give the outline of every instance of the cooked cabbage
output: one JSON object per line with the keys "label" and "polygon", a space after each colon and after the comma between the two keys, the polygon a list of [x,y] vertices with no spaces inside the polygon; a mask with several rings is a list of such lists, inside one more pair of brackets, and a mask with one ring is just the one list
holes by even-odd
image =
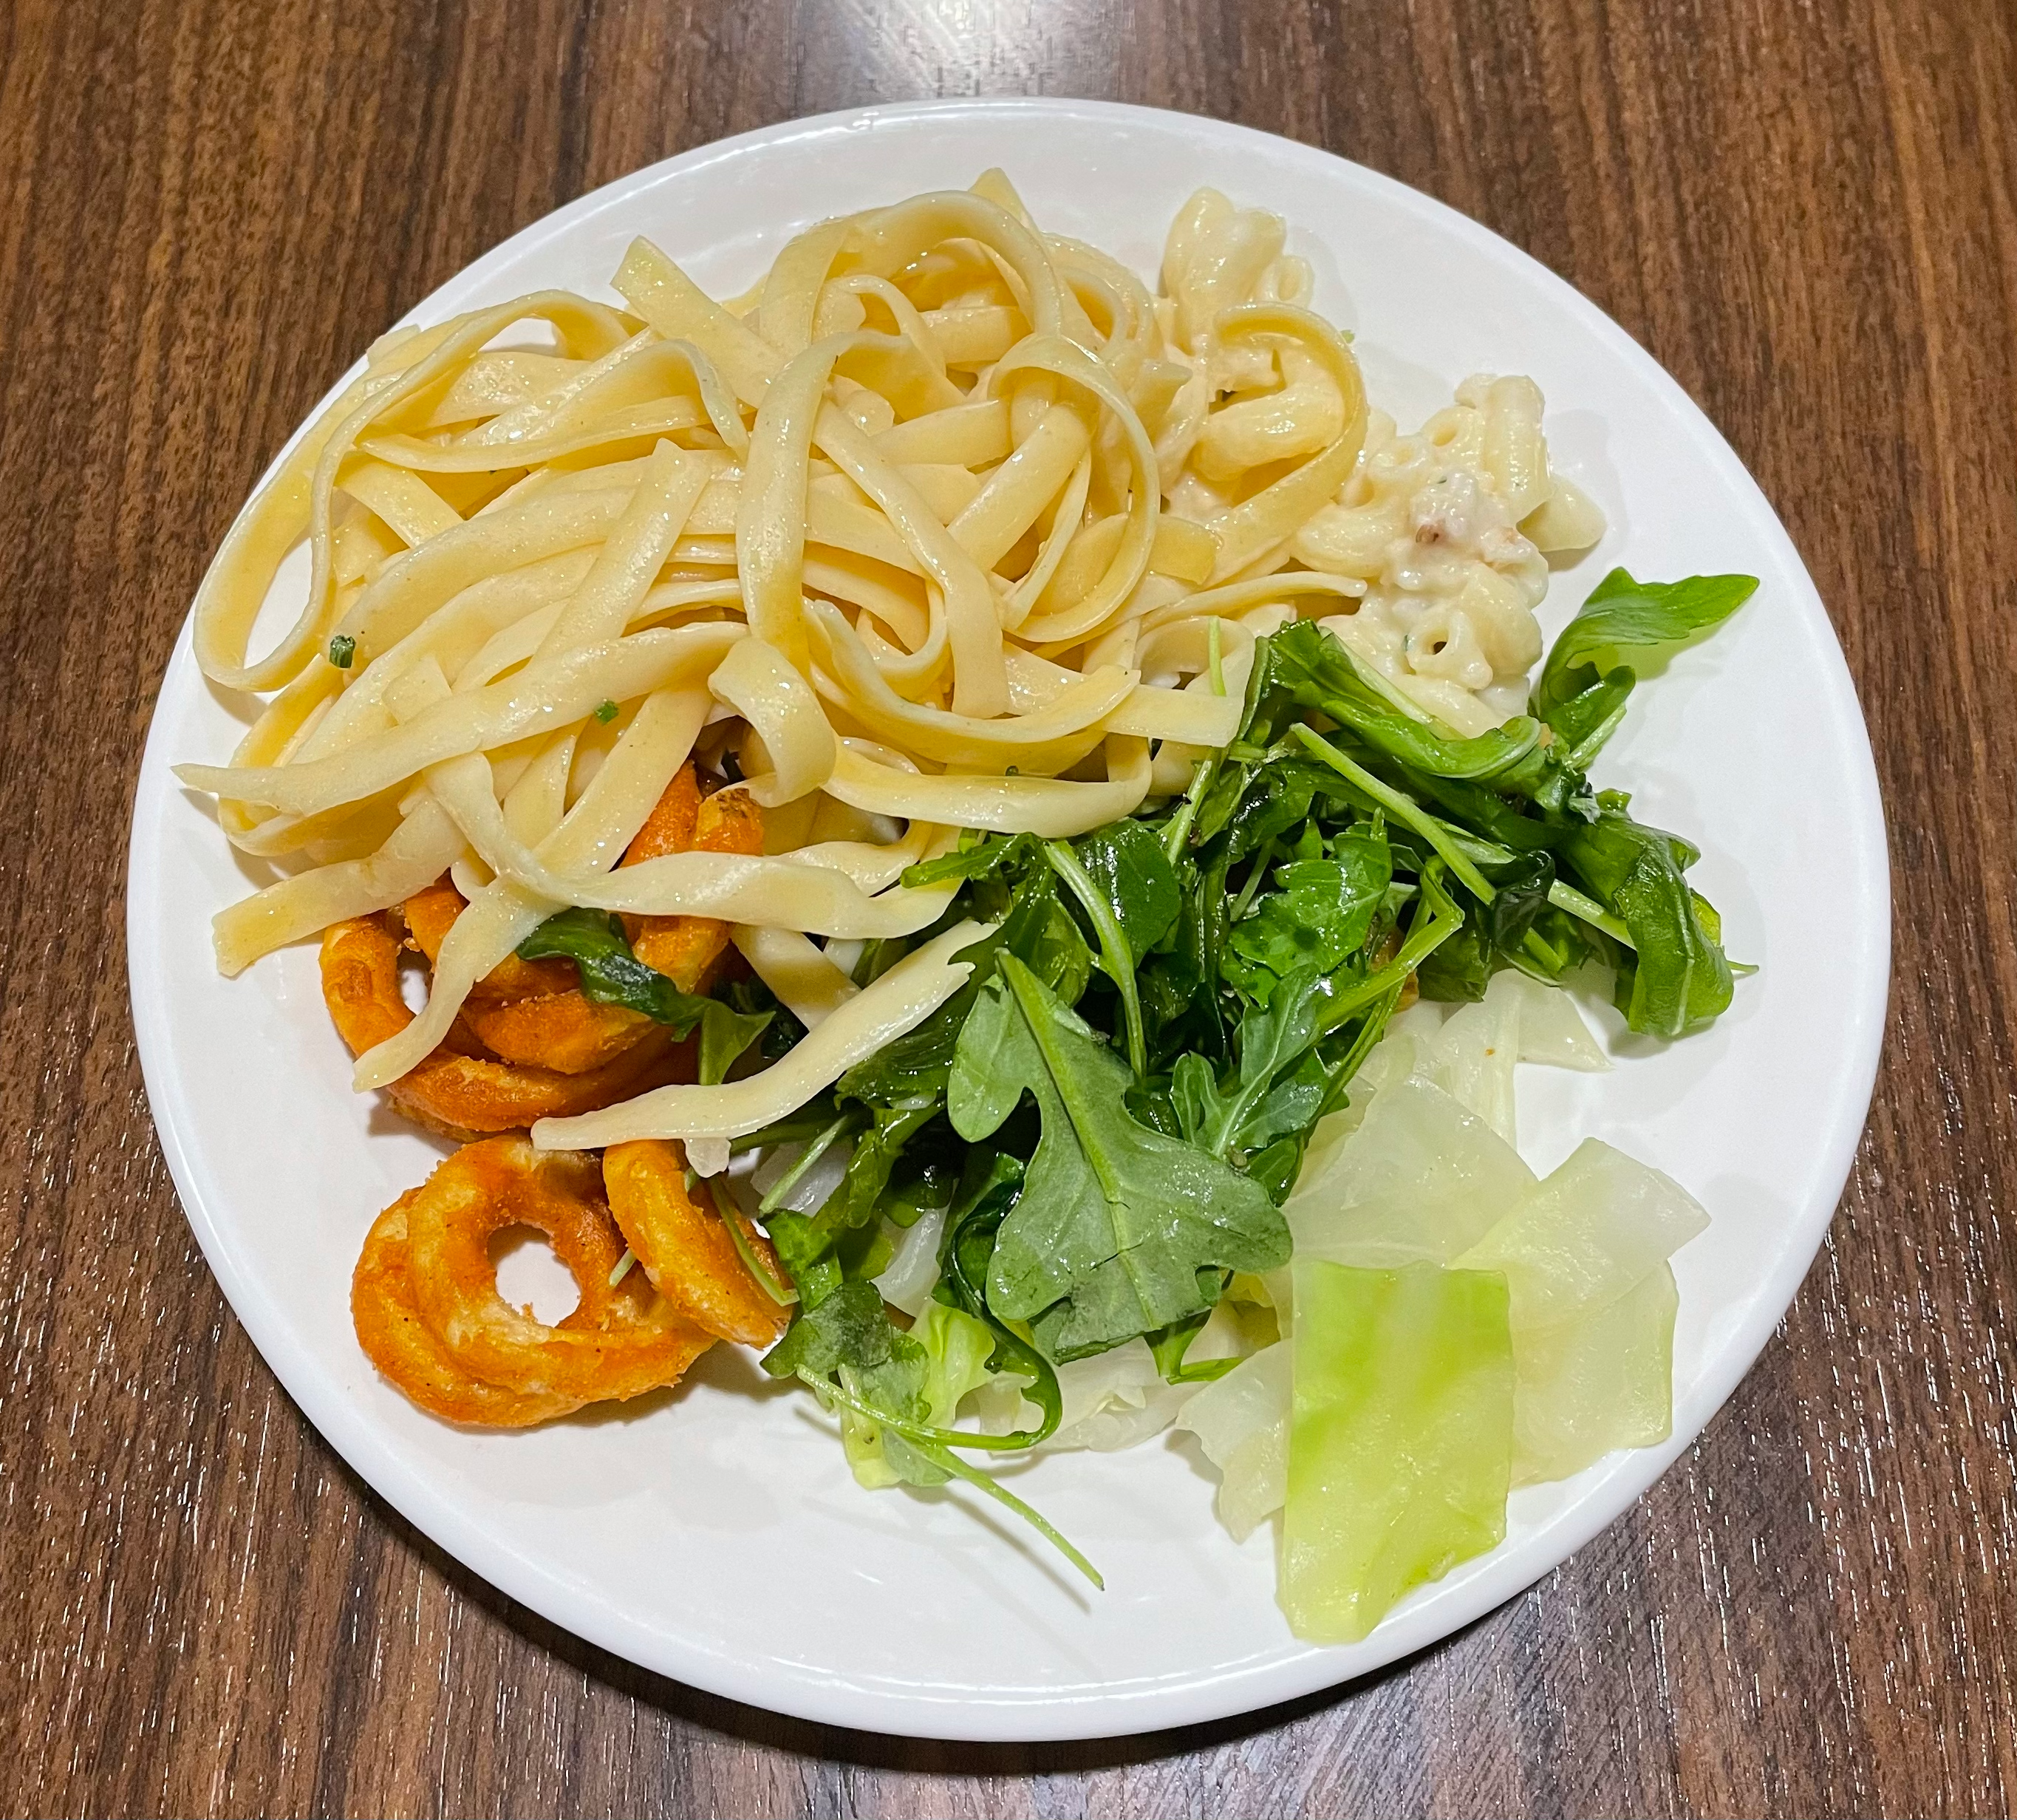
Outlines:
{"label": "cooked cabbage", "polygon": [[1708,1224],[1706,1213],[1671,1179],[1596,1139],[1589,1139],[1458,1262],[1463,1267],[1502,1272],[1507,1280],[1519,1385],[1515,1482],[1566,1477],[1615,1448],[1663,1440],[1671,1425],[1671,1337],[1676,1299],[1666,1260]]}
{"label": "cooked cabbage", "polygon": [[1495,977],[1486,993],[1488,1000],[1493,991],[1503,989],[1518,996],[1520,1005],[1518,1060],[1584,1073],[1609,1071],[1611,1060],[1589,1029],[1574,997],[1568,991],[1510,970]]}
{"label": "cooked cabbage", "polygon": [[1286,1494],[1291,1385],[1291,1347],[1277,1344],[1250,1356],[1229,1374],[1200,1389],[1183,1407],[1174,1425],[1196,1435],[1204,1453],[1221,1475],[1214,1503],[1216,1514],[1236,1540],[1243,1540],[1264,1520],[1282,1506]]}
{"label": "cooked cabbage", "polygon": [[1307,1174],[1284,1206],[1297,1258],[1318,1258],[1366,1268],[1394,1268],[1414,1262],[1446,1263],[1478,1241],[1534,1183],[1534,1176],[1512,1147],[1442,1089],[1416,1076],[1377,1093],[1358,1132],[1337,1147],[1322,1173],[1312,1181]]}
{"label": "cooked cabbage", "polygon": [[1513,1482],[1515,1486],[1568,1477],[1614,1449],[1655,1446],[1671,1433],[1673,1326],[1679,1298],[1672,1269],[1664,1262],[1624,1296],[1593,1313],[1550,1325],[1512,1330],[1516,1374]]}
{"label": "cooked cabbage", "polygon": [[1520,1049],[1522,1001],[1511,982],[1521,976],[1503,973],[1495,977],[1482,1001],[1460,1006],[1433,1035],[1417,1031],[1417,1073],[1436,1082],[1510,1144],[1517,1143],[1514,1073]]}
{"label": "cooked cabbage", "polygon": [[1545,1182],[1537,1182],[1508,1141],[1512,1055],[1585,1068],[1608,1065],[1566,993],[1503,974],[1483,1001],[1443,1020],[1434,1007],[1412,1013],[1374,1052],[1351,1108],[1320,1128],[1304,1175],[1285,1208],[1297,1248],[1289,1269],[1236,1281],[1232,1293],[1250,1304],[1268,1303],[1286,1344],[1268,1348],[1192,1398],[1178,1417],[1220,1472],[1217,1515],[1238,1539],[1283,1510],[1280,1600],[1297,1634],[1324,1641],[1362,1637],[1399,1596],[1501,1539],[1508,1486],[1570,1475],[1613,1449],[1655,1444],[1670,1432],[1676,1285],[1667,1258],[1707,1224],[1701,1208],[1669,1178],[1598,1141],[1587,1141]]}
{"label": "cooked cabbage", "polygon": [[1499,1273],[1416,1263],[1384,1271],[1299,1259],[1294,1266],[1297,1319],[1293,1346],[1294,1397],[1277,1598],[1297,1635],[1316,1641],[1345,1642],[1363,1638],[1400,1596],[1503,1540],[1510,1464],[1514,1377],[1505,1280]]}
{"label": "cooked cabbage", "polygon": [[1405,1038],[1412,1072],[1441,1086],[1489,1125],[1509,1143],[1516,1143],[1515,1062],[1539,1063],[1582,1071],[1604,1071],[1610,1060],[1586,1025],[1573,997],[1564,991],[1510,970],[1493,976],[1481,1001],[1460,1006],[1445,1017],[1443,1007],[1424,1001],[1395,1020],[1375,1053]]}
{"label": "cooked cabbage", "polygon": [[947,1211],[944,1207],[926,1210],[907,1229],[886,1228],[886,1233],[893,1233],[893,1251],[889,1263],[874,1281],[884,1301],[915,1318],[924,1312],[940,1277],[939,1247]]}
{"label": "cooked cabbage", "polygon": [[1168,1427],[1196,1385],[1165,1384],[1147,1345],[1139,1338],[1101,1353],[1058,1366],[1056,1372],[1063,1407],[1059,1428],[1044,1445],[1055,1450],[1085,1448],[1108,1452],[1135,1445]]}

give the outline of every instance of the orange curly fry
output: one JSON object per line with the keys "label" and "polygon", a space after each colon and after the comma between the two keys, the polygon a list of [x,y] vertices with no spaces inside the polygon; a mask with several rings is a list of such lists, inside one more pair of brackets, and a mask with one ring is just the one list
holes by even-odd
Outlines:
{"label": "orange curly fry", "polygon": [[[619,1006],[594,1003],[579,991],[573,964],[557,959],[527,962],[511,955],[472,990],[464,1010],[464,1021],[487,1050],[504,1062],[569,1074],[583,1074],[612,1063],[651,1031],[651,1020]],[[763,838],[761,810],[743,791],[723,791],[702,800],[696,771],[690,763],[675,775],[621,862],[625,866],[666,854],[692,850],[761,854]],[[716,919],[686,917],[628,917],[624,919],[638,957],[669,977],[684,993],[701,992],[729,944],[728,926]],[[408,900],[403,909],[411,940],[432,964],[464,900],[445,879]]]}
{"label": "orange curly fry", "polygon": [[[471,990],[471,1002],[500,1002],[563,993],[575,988],[579,979],[572,962],[557,959],[528,962],[510,955]],[[467,901],[446,877],[408,899],[402,908],[411,944],[425,957],[430,968],[436,963],[442,944]]]}
{"label": "orange curly fry", "polygon": [[423,1320],[415,1302],[409,1275],[407,1209],[421,1190],[413,1189],[381,1213],[370,1230],[352,1278],[352,1304],[354,1325],[361,1347],[378,1370],[420,1408],[445,1420],[473,1427],[524,1427],[554,1418],[582,1407],[582,1398],[551,1393],[533,1394],[510,1390],[477,1378],[459,1364]]}
{"label": "orange curly fry", "polygon": [[[691,765],[684,768],[625,855],[625,866],[686,847],[659,844],[679,833],[692,850],[760,856],[763,850],[763,811],[745,789],[720,790],[697,803],[692,819],[679,829],[683,803],[660,819],[675,794],[694,777]],[[729,943],[729,926],[717,919],[698,917],[647,917],[626,919],[637,958],[670,977],[682,992],[702,992]]]}
{"label": "orange curly fry", "polygon": [[[686,1187],[684,1150],[674,1141],[640,1140],[612,1146],[603,1155],[604,1181],[612,1214],[650,1282],[681,1315],[721,1338],[758,1347],[770,1344],[788,1323],[788,1314],[750,1274],[711,1198],[697,1201]],[[778,1280],[783,1277],[767,1239],[745,1226],[748,1242]]]}
{"label": "orange curly fry", "polygon": [[675,775],[645,822],[630,845],[619,865],[626,865],[691,849],[695,844],[697,823],[703,796],[696,767],[688,762]]}
{"label": "orange curly fry", "polygon": [[[691,1078],[691,1044],[675,1045],[664,1028],[654,1025],[612,1060],[588,1071],[569,1074],[497,1061],[483,1055],[461,1053],[467,1038],[460,1032],[387,1089],[388,1098],[402,1113],[428,1128],[457,1139],[526,1129],[539,1118],[568,1116],[598,1108],[680,1077]],[[323,932],[321,962],[324,996],[337,1029],[354,1054],[360,1054],[405,1027],[413,1016],[400,995],[397,969],[400,944],[382,916],[340,922]]]}
{"label": "orange curly fry", "polygon": [[592,1002],[577,988],[559,993],[518,998],[504,1004],[466,1004],[464,1017],[486,1048],[503,1060],[575,1076],[614,1063],[657,1027],[650,1018],[621,1006]]}
{"label": "orange curly fry", "polygon": [[[622,1241],[604,1198],[599,1169],[590,1155],[536,1150],[524,1138],[502,1137],[467,1146],[439,1165],[423,1187],[405,1200],[407,1277],[415,1307],[428,1329],[457,1366],[485,1382],[526,1396],[586,1400],[626,1399],[676,1381],[714,1338],[680,1316],[632,1272],[613,1288],[608,1280],[622,1255]],[[489,1244],[496,1233],[521,1224],[544,1232],[580,1288],[582,1303],[563,1323],[550,1326],[507,1305],[499,1294]]]}

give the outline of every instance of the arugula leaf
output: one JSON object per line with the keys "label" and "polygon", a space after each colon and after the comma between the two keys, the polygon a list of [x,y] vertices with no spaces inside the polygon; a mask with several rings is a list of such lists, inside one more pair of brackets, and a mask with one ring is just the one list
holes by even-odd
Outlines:
{"label": "arugula leaf", "polygon": [[1424,999],[1441,1002],[1474,1002],[1482,999],[1499,962],[1484,932],[1474,924],[1468,923],[1425,961],[1416,973],[1419,995]]}
{"label": "arugula leaf", "polygon": [[954,959],[969,963],[972,970],[959,990],[921,1024],[848,1070],[835,1085],[836,1100],[856,1100],[869,1105],[893,1105],[933,1100],[942,1095],[958,1038],[983,986],[992,977],[1001,953],[1015,953],[1067,1002],[1076,1003],[1089,980],[1093,966],[1091,952],[1077,923],[1057,897],[1053,876],[1045,870],[1033,873],[1016,887],[1007,915],[995,931],[959,952]]}
{"label": "arugula leaf", "polygon": [[[1232,926],[1227,943],[1236,955],[1268,977],[1268,986],[1304,966],[1328,975],[1363,947],[1392,880],[1392,855],[1384,839],[1350,830],[1333,844],[1333,859],[1294,861],[1276,869],[1276,890],[1261,897],[1253,915]],[[1251,974],[1232,978],[1256,998],[1267,997],[1247,984]]]}
{"label": "arugula leaf", "polygon": [[841,1415],[844,1445],[857,1477],[873,1486],[902,1482],[930,1487],[956,1478],[972,1485],[1030,1523],[1098,1587],[1104,1583],[1084,1555],[1032,1508],[952,1451],[956,1447],[1018,1452],[1030,1443],[1026,1435],[992,1436],[954,1429],[933,1419],[954,1390],[969,1361],[935,1356],[926,1342],[897,1330],[873,1285],[858,1281],[844,1285],[816,1306],[803,1309],[785,1335],[760,1363],[774,1378],[796,1376]]}
{"label": "arugula leaf", "polygon": [[[1580,752],[1600,729],[1607,735],[1636,677],[1652,673],[1668,658],[1722,624],[1756,590],[1758,579],[1742,575],[1698,576],[1671,583],[1641,583],[1621,566],[1601,580],[1550,651],[1534,698],[1535,710]],[[1601,687],[1607,693],[1571,713],[1569,704]]]}
{"label": "arugula leaf", "polygon": [[1333,1083],[1319,1055],[1311,1049],[1278,1075],[1239,1124],[1235,1140],[1243,1149],[1256,1153],[1265,1151],[1277,1140],[1306,1133],[1324,1110]]}
{"label": "arugula leaf", "polygon": [[1216,1073],[1206,1057],[1193,1051],[1178,1056],[1171,1072],[1169,1096],[1182,1138],[1201,1148],[1210,1148],[1211,1133],[1225,1122],[1223,1098],[1219,1092]]}
{"label": "arugula leaf", "polygon": [[1110,906],[1133,954],[1143,955],[1160,942],[1176,920],[1181,908],[1181,892],[1176,871],[1150,829],[1142,822],[1123,818],[1072,842],[1072,849],[1084,871]]}
{"label": "arugula leaf", "polygon": [[[914,1356],[906,1348],[914,1345],[889,1322],[880,1296],[870,1284],[848,1284],[816,1307],[805,1309],[761,1361],[764,1370],[775,1377],[828,1378],[846,1366],[862,1374],[893,1364],[907,1364]],[[892,1381],[900,1397],[909,1393]],[[922,1360],[920,1346],[914,1357]]]}
{"label": "arugula leaf", "polygon": [[[916,1168],[905,1161],[907,1153],[938,1122],[957,1042],[980,992],[1004,953],[1016,953],[1048,984],[1074,1001],[1084,990],[1091,970],[1091,954],[1075,921],[1058,899],[1051,873],[1034,871],[1017,887],[1008,914],[994,933],[960,953],[974,968],[962,989],[922,1023],[850,1069],[835,1084],[832,1099],[855,1145],[839,1186],[814,1214],[780,1212],[770,1217],[770,1234],[803,1299],[816,1303],[848,1277],[870,1274],[871,1251],[882,1215],[908,1225],[924,1204],[942,1204],[948,1186],[941,1146],[932,1147]],[[900,1166],[913,1178],[900,1192],[891,1188]]]}
{"label": "arugula leaf", "polygon": [[1146,955],[1168,935],[1182,912],[1183,899],[1178,872],[1159,838],[1145,822],[1123,818],[1071,843],[1051,841],[1042,850],[1050,867],[1076,898],[1098,941],[1099,965],[1120,995],[1125,1042],[1138,1079],[1146,1080],[1148,1069],[1147,1024],[1139,998],[1139,972]]}
{"label": "arugula leaf", "polygon": [[760,1039],[760,1053],[765,1061],[778,1060],[807,1035],[806,1027],[780,1002],[763,980],[753,975],[728,980],[717,988],[721,999],[734,1011],[749,1017],[764,1020]]}
{"label": "arugula leaf", "polygon": [[1077,1004],[1090,981],[1096,960],[1077,923],[1059,898],[1053,877],[1047,872],[1033,875],[1018,888],[1001,930],[1001,951],[1016,955],[1068,1004]]}
{"label": "arugula leaf", "polygon": [[1171,1384],[1208,1382],[1227,1374],[1242,1361],[1235,1356],[1188,1364],[1184,1360],[1189,1347],[1205,1324],[1209,1315],[1199,1315],[1146,1338],[1156,1368],[1166,1382]]}
{"label": "arugula leaf", "polygon": [[954,850],[906,868],[900,882],[907,888],[917,888],[953,880],[971,882],[994,876],[1004,871],[1027,865],[1038,844],[1034,836],[1026,834],[1005,836],[966,829]]}
{"label": "arugula leaf", "polygon": [[900,1228],[907,1228],[927,1211],[947,1208],[957,1189],[967,1149],[944,1118],[941,1114],[904,1140],[892,1162],[887,1186],[878,1203],[882,1216]]}
{"label": "arugula leaf", "polygon": [[931,1359],[923,1343],[895,1328],[872,1285],[852,1282],[803,1313],[761,1363],[773,1376],[795,1375],[830,1399],[836,1386],[850,1394],[856,1407],[840,1408],[843,1447],[857,1481],[872,1490],[904,1482],[926,1486],[944,1484],[952,1475],[940,1461],[909,1444],[892,1422],[931,1426]]}
{"label": "arugula leaf", "polygon": [[1596,897],[1623,922],[1633,951],[1618,959],[1618,999],[1632,1029],[1672,1038],[1705,1024],[1728,1008],[1734,995],[1730,966],[1719,944],[1719,922],[1712,908],[1688,887],[1682,873],[1698,856],[1696,848],[1679,837],[1637,823],[1621,811],[1607,810],[1597,822],[1571,837],[1561,856]]}
{"label": "arugula leaf", "polygon": [[[1048,842],[1044,850],[1048,863],[1079,902],[1095,929],[1099,947],[1099,964],[1120,994],[1124,1036],[1131,1063],[1138,1081],[1146,1080],[1147,1071],[1146,1032],[1139,1000],[1136,954],[1126,933],[1119,906],[1105,894],[1083,867],[1072,848],[1066,842]],[[1155,855],[1160,861],[1163,859],[1159,847]]]}
{"label": "arugula leaf", "polygon": [[1161,1069],[1185,1052],[1196,1050],[1222,1060],[1227,1053],[1226,1030],[1221,1002],[1220,981],[1228,909],[1225,892],[1228,863],[1223,841],[1216,841],[1201,861],[1185,863],[1189,882],[1178,921],[1166,948],[1147,957],[1138,973],[1137,986],[1153,1067]]}
{"label": "arugula leaf", "polygon": [[576,963],[584,996],[593,1002],[618,1004],[668,1026],[677,1037],[685,1038],[698,1025],[702,1028],[698,1069],[702,1084],[713,1084],[770,1024],[771,1013],[741,1013],[718,1000],[681,993],[671,979],[637,959],[618,915],[579,907],[562,911],[543,922],[519,944],[515,952],[523,960],[562,957]]}
{"label": "arugula leaf", "polygon": [[1339,639],[1313,621],[1299,621],[1271,637],[1274,677],[1299,705],[1322,711],[1373,748],[1420,771],[1449,778],[1488,778],[1516,764],[1534,750],[1540,740],[1541,724],[1529,717],[1516,717],[1492,731],[1465,739],[1439,733],[1433,723],[1403,711]]}
{"label": "arugula leaf", "polygon": [[1062,1418],[1062,1395],[1054,1369],[1041,1353],[997,1318],[986,1301],[987,1277],[1001,1223],[1020,1192],[1025,1172],[1023,1162],[1012,1156],[970,1150],[967,1168],[944,1228],[940,1251],[940,1277],[933,1297],[985,1323],[995,1338],[989,1362],[990,1369],[1028,1380],[1023,1395],[1043,1412],[1039,1429],[1021,1436],[1027,1446],[1036,1446],[1055,1432]]}
{"label": "arugula leaf", "polygon": [[[817,1305],[846,1280],[873,1277],[886,1263],[887,1240],[881,1229],[885,1219],[901,1228],[912,1225],[927,1208],[947,1206],[955,1184],[958,1163],[948,1164],[947,1149],[957,1144],[936,1098],[891,1107],[865,1107],[851,1100],[815,1135],[794,1166],[772,1186],[760,1210],[778,1257],[807,1305]],[[829,1144],[844,1139],[853,1145],[840,1180],[816,1211],[806,1214],[779,1206],[797,1178]]]}
{"label": "arugula leaf", "polygon": [[896,1164],[908,1142],[938,1115],[935,1102],[874,1108],[871,1125],[857,1138],[842,1182],[840,1192],[856,1215],[850,1224],[863,1224],[874,1212],[888,1186]]}
{"label": "arugula leaf", "polygon": [[948,1113],[960,1136],[976,1143],[996,1131],[1027,1092],[1036,1100],[1043,1129],[1023,1193],[1001,1223],[988,1274],[987,1302],[999,1319],[1029,1320],[1041,1349],[1058,1361],[1086,1356],[1179,1321],[1210,1306],[1216,1270],[1275,1269],[1289,1254],[1287,1226],[1263,1190],[1216,1157],[1139,1124],[1125,1109],[1129,1071],[1022,962],[1005,955],[961,1034],[948,1089]]}
{"label": "arugula leaf", "polygon": [[1222,772],[1200,825],[1207,841],[1225,833],[1225,857],[1231,865],[1263,850],[1311,814],[1315,797],[1328,786],[1329,778],[1314,764],[1276,748],[1268,748],[1261,759],[1233,765]]}
{"label": "arugula leaf", "polygon": [[873,983],[909,952],[911,944],[907,937],[893,937],[874,938],[866,941],[848,977],[854,985],[864,988]]}
{"label": "arugula leaf", "polygon": [[[1492,973],[1508,966],[1528,967],[1534,957],[1528,948],[1528,937],[1538,918],[1548,909],[1556,876],[1553,859],[1546,852],[1524,854],[1511,865],[1500,868],[1492,901],[1467,912],[1465,926],[1425,962],[1417,974],[1421,996],[1432,1000],[1474,1002],[1482,998]],[[1542,967],[1552,977],[1561,969]]]}
{"label": "arugula leaf", "polygon": [[1494,891],[1465,850],[1465,834],[1427,811],[1406,793],[1386,782],[1339,747],[1301,723],[1290,729],[1294,736],[1304,749],[1333,771],[1372,807],[1384,811],[1422,839],[1449,867],[1454,876],[1481,901],[1489,902]]}

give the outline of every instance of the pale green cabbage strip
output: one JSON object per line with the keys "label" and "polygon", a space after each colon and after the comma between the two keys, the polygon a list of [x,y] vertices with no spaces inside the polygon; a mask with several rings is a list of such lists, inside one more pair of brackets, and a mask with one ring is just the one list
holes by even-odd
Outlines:
{"label": "pale green cabbage strip", "polygon": [[1540,1182],[1514,1149],[1513,1063],[1521,1058],[1585,1070],[1608,1066],[1568,995],[1502,973],[1482,1000],[1445,1019],[1432,1007],[1400,1018],[1354,1085],[1355,1104],[1316,1135],[1303,1177],[1285,1208],[1296,1243],[1294,1268],[1235,1291],[1270,1301],[1286,1343],[1265,1349],[1189,1399],[1178,1418],[1221,1473],[1217,1512],[1236,1537],[1283,1511],[1279,1598],[1297,1634],[1321,1641],[1356,1641],[1402,1596],[1501,1540],[1509,1487],[1570,1476],[1615,1449],[1657,1444],[1670,1433],[1676,1282],[1667,1260],[1708,1223],[1701,1208],[1670,1179],[1593,1139]]}

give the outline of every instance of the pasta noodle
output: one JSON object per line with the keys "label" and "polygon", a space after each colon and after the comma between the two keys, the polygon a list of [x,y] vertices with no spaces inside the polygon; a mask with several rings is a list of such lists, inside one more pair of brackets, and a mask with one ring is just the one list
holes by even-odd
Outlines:
{"label": "pasta noodle", "polygon": [[[544,1146],[680,1137],[709,1152],[792,1109],[958,988],[973,928],[939,933],[864,987],[849,972],[861,942],[922,937],[944,916],[952,887],[907,887],[902,874],[968,829],[1072,836],[1186,787],[1196,759],[1236,733],[1257,636],[1300,616],[1330,625],[1407,709],[1473,735],[1521,710],[1551,554],[1593,543],[1603,516],[1549,461],[1539,390],[1524,377],[1475,376],[1414,435],[1369,407],[1348,340],[1312,309],[1313,277],[1276,217],[1200,190],[1171,226],[1156,292],[1099,248],[1042,233],[999,172],[802,233],[741,299],[711,299],[657,247],[635,241],[612,280],[619,305],[551,291],[384,338],[232,527],[194,603],[196,654],[213,682],[271,697],[227,764],[179,767],[184,782],[216,796],[226,836],[282,876],[215,919],[218,965],[233,975],[283,944],[401,905],[447,874],[469,901],[439,943],[426,1009],[356,1062],[360,1089],[394,1082],[454,1037],[467,998],[542,921],[566,908],[729,923],[741,960],[812,1032],[780,1061],[742,1080],[676,1088],[535,1130]],[[764,852],[673,848],[613,869],[683,768],[695,760],[763,807]],[[280,601],[281,563],[306,542],[305,594]],[[268,600],[287,629],[254,655]]]}

